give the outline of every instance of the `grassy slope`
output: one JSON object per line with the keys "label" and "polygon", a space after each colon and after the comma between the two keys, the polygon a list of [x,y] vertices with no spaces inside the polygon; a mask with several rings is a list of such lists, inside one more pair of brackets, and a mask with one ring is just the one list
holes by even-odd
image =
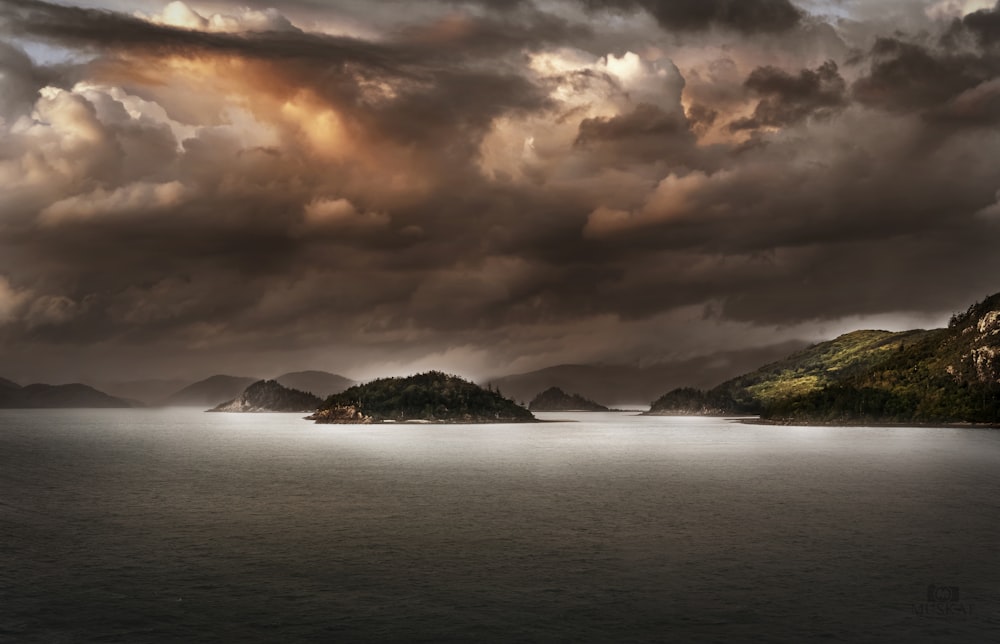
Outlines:
{"label": "grassy slope", "polygon": [[931,332],[913,331],[894,333],[883,331],[858,331],[841,336],[834,340],[818,344],[755,371],[722,384],[713,391],[716,395],[722,394],[741,405],[754,410],[769,406],[777,401],[809,394],[870,368],[903,347],[919,342]]}
{"label": "grassy slope", "polygon": [[970,307],[966,313],[955,316],[948,329],[894,333],[883,331],[858,331],[814,346],[702,393],[689,389],[672,391],[653,404],[653,413],[687,412],[700,413],[760,413],[763,417],[778,420],[821,422],[963,422],[1000,423],[1000,312],[1000,294]]}

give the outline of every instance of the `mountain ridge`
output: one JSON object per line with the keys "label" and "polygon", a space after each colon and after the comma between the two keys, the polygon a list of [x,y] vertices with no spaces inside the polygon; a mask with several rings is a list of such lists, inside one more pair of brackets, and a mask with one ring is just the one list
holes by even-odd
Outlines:
{"label": "mountain ridge", "polygon": [[6,380],[17,388],[6,386],[0,388],[0,408],[17,409],[86,409],[133,408],[138,406],[131,401],[114,397],[82,383],[55,385],[36,383],[21,387]]}
{"label": "mountain ridge", "polygon": [[734,351],[723,351],[701,356],[646,365],[610,364],[562,364],[522,373],[499,376],[480,380],[484,384],[495,386],[513,400],[529,401],[538,393],[550,387],[557,387],[616,408],[639,406],[646,407],[651,400],[676,387],[691,386],[707,389],[753,369],[760,365],[779,359],[808,345],[804,342],[793,340],[765,347]]}
{"label": "mountain ridge", "polygon": [[213,407],[235,398],[251,385],[261,379],[257,378],[224,375],[214,375],[186,386],[168,397],[163,401],[162,406],[169,407]]}
{"label": "mountain ridge", "polygon": [[705,391],[692,388],[675,388],[652,403],[649,415],[662,415],[682,413],[711,414],[758,414],[766,421],[845,424],[864,423],[969,423],[1000,424],[1000,293],[970,306],[964,313],[953,315],[948,328],[897,332],[870,330],[852,332],[813,346]]}

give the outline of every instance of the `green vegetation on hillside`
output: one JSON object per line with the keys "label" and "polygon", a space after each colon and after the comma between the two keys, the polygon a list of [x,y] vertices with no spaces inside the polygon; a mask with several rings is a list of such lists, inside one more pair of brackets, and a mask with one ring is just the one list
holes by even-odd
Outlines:
{"label": "green vegetation on hillside", "polygon": [[814,346],[705,392],[689,389],[672,391],[653,403],[650,414],[688,413],[759,414],[765,419],[808,422],[971,422],[997,424],[1000,420],[1000,295],[995,295],[953,317],[947,329],[893,333],[882,331],[858,331]]}
{"label": "green vegetation on hillside", "polygon": [[528,410],[503,397],[500,393],[482,388],[459,377],[434,371],[404,378],[384,378],[350,388],[327,398],[313,418],[320,423],[352,422],[417,421],[460,423],[532,422],[536,420]]}

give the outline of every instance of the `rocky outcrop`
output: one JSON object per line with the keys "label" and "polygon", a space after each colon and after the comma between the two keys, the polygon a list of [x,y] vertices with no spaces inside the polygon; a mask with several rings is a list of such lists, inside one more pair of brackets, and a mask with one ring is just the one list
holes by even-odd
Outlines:
{"label": "rocky outcrop", "polygon": [[321,410],[307,417],[306,420],[313,420],[321,424],[371,424],[373,421],[372,417],[364,415],[355,405],[339,405],[334,407]]}

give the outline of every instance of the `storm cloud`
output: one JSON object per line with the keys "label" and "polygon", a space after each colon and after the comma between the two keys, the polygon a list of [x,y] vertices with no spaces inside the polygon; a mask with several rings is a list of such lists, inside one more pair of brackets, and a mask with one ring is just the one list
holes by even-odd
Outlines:
{"label": "storm cloud", "polygon": [[1000,142],[1000,49],[996,6],[968,11],[935,1],[898,8],[913,31],[891,30],[863,14],[837,21],[810,5],[780,0],[691,2],[662,0],[344,3],[338,10],[310,2],[267,4],[138,3],[133,12],[31,0],[9,0],[0,5],[0,344],[4,376],[27,381],[156,376],[322,368],[361,378],[385,370],[439,367],[477,376],[580,361],[617,362],[679,358],[818,338],[850,324],[926,324],[1000,289],[995,160]]}

